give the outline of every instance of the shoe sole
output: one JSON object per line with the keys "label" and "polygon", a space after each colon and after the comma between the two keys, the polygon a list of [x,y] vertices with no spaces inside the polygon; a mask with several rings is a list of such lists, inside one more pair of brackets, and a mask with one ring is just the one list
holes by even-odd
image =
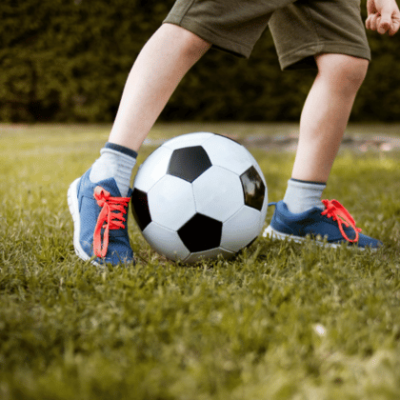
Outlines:
{"label": "shoe sole", "polygon": [[[280,240],[285,240],[292,241],[298,243],[303,243],[307,240],[305,237],[301,237],[283,233],[275,230],[270,224],[263,232],[262,237],[275,239]],[[335,248],[341,247],[341,243],[330,243],[314,240],[313,242],[318,245],[326,247]],[[365,249],[364,247],[356,246],[348,246],[352,249],[355,249],[364,251]],[[373,251],[377,251],[378,249],[370,247],[368,248]]]}
{"label": "shoe sole", "polygon": [[78,178],[71,184],[68,190],[68,203],[69,209],[73,219],[74,225],[74,235],[73,239],[74,249],[77,256],[85,261],[91,260],[92,265],[100,266],[100,264],[93,260],[91,258],[83,249],[80,243],[80,226],[81,226],[80,222],[79,205],[77,195],[77,187],[81,178]]}

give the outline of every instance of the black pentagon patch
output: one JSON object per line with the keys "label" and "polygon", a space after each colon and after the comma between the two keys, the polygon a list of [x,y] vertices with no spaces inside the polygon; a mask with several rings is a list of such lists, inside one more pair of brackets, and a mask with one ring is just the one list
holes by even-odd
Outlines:
{"label": "black pentagon patch", "polygon": [[221,241],[222,227],[223,223],[201,214],[197,214],[178,230],[178,234],[182,241],[190,252],[196,252],[208,250],[218,247]]}
{"label": "black pentagon patch", "polygon": [[245,172],[240,176],[241,181],[244,193],[245,203],[248,206],[256,209],[261,211],[264,200],[265,194],[265,186],[259,174],[253,165]]}
{"label": "black pentagon patch", "polygon": [[132,213],[140,229],[143,231],[146,227],[151,221],[150,211],[149,208],[147,194],[144,192],[135,188],[133,191],[131,198],[132,204]]}
{"label": "black pentagon patch", "polygon": [[200,146],[195,146],[173,150],[167,171],[168,174],[181,178],[189,182],[193,182],[198,177],[212,165],[210,160],[204,148]]}

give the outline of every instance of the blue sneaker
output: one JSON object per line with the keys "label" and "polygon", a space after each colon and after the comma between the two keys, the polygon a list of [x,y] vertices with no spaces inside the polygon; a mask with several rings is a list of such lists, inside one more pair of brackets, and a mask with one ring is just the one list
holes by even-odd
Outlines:
{"label": "blue sneaker", "polygon": [[68,192],[68,204],[74,223],[74,246],[76,254],[83,260],[91,260],[94,265],[129,263],[134,262],[133,252],[130,245],[127,227],[127,219],[129,202],[131,193],[127,193],[129,197],[122,197],[116,183],[113,178],[106,179],[96,183],[92,183],[89,178],[90,168],[82,177],[75,180],[70,186]]}
{"label": "blue sneaker", "polygon": [[380,241],[359,233],[361,229],[356,227],[354,219],[346,209],[336,200],[321,200],[325,206],[325,210],[315,207],[302,213],[297,214],[291,213],[288,209],[286,204],[282,201],[269,204],[277,206],[270,224],[263,233],[263,237],[270,237],[283,240],[287,238],[296,242],[303,242],[307,235],[316,240],[318,244],[324,244],[323,240],[326,239],[326,245],[333,247],[339,247],[343,242],[347,242],[353,246],[362,249],[368,247],[375,250],[384,245]]}

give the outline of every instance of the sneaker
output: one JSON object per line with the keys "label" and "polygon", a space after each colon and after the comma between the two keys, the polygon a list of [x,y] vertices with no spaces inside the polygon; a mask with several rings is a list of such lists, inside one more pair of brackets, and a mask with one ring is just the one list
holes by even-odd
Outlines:
{"label": "sneaker", "polygon": [[89,260],[96,265],[128,263],[134,262],[133,252],[130,246],[127,228],[127,217],[131,191],[127,197],[122,197],[116,183],[113,178],[106,179],[96,183],[92,183],[89,178],[90,168],[82,177],[75,180],[70,186],[68,192],[68,204],[74,223],[74,246],[76,254],[83,260]]}
{"label": "sneaker", "polygon": [[[346,242],[361,249],[368,247],[375,250],[384,245],[380,241],[359,233],[361,229],[356,227],[354,219],[346,209],[336,200],[321,200],[325,207],[323,211],[319,208],[315,207],[302,213],[296,214],[290,212],[283,200],[276,203],[271,203],[268,205],[275,205],[276,207],[271,223],[264,231],[263,237],[270,237],[283,240],[287,238],[296,242],[303,242],[307,235],[317,240],[317,244],[325,244],[331,247],[339,247],[341,243]],[[326,242],[322,241],[326,238]]]}

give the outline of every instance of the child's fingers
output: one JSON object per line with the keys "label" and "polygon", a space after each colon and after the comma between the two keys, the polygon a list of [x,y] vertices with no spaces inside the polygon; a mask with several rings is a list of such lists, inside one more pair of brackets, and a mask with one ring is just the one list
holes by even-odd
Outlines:
{"label": "child's fingers", "polygon": [[390,20],[384,19],[382,15],[376,14],[372,14],[367,18],[366,23],[366,28],[373,31],[378,31],[379,34],[383,34],[388,33],[391,37],[398,32],[400,28],[400,18],[391,18]]}
{"label": "child's fingers", "polygon": [[385,2],[379,5],[383,7],[376,7],[375,0],[368,0],[367,5],[368,17],[365,23],[367,29],[378,32],[379,34],[383,35],[387,32],[391,37],[398,32],[400,28],[400,12],[395,1],[391,2]]}
{"label": "child's fingers", "polygon": [[370,26],[370,18],[369,16],[366,20],[365,25],[367,29],[371,29]]}
{"label": "child's fingers", "polygon": [[372,14],[367,18],[366,23],[366,28],[372,30],[372,31],[376,31],[377,29],[377,22],[378,14]]}
{"label": "child's fingers", "polygon": [[382,14],[381,16],[376,19],[376,24],[378,33],[383,35],[384,34],[388,31],[390,30],[392,23],[392,19],[390,14]]}

